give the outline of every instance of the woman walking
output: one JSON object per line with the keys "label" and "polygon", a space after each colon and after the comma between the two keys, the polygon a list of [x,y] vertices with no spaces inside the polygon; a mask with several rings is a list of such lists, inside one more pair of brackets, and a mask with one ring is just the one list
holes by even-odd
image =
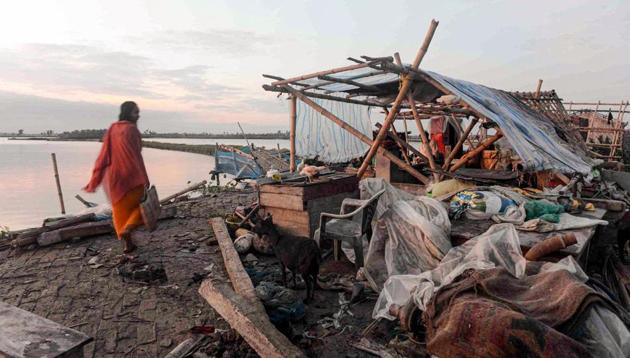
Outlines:
{"label": "woman walking", "polygon": [[93,193],[101,183],[112,205],[113,223],[118,239],[123,241],[124,253],[132,252],[136,247],[132,241],[131,234],[132,230],[143,223],[139,205],[142,199],[145,189],[149,184],[148,176],[141,153],[141,135],[136,124],[140,117],[139,108],[135,102],[127,101],[121,105],[119,120],[113,123],[104,135],[101,150],[95,164],[90,182],[83,188],[86,192]]}

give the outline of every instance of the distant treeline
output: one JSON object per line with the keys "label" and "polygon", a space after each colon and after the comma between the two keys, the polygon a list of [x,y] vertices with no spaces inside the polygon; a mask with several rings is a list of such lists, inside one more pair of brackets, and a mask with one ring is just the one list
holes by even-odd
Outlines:
{"label": "distant treeline", "polygon": [[[147,130],[142,133],[142,138],[190,138],[213,139],[242,139],[243,135],[239,133],[224,133],[220,134],[208,133],[159,133]],[[69,132],[64,132],[57,135],[58,138],[64,140],[71,140],[76,139],[80,140],[89,139],[101,139],[106,131],[105,129],[86,129],[82,130],[76,130]],[[246,135],[248,139],[289,139],[289,131],[278,131],[273,133],[260,133],[248,134]]]}

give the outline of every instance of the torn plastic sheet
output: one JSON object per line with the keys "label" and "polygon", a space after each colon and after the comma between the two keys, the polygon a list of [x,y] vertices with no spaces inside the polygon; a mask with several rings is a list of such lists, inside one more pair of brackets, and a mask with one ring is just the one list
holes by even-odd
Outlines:
{"label": "torn plastic sheet", "polygon": [[[380,294],[373,311],[373,318],[385,318],[391,320],[396,319],[388,313],[392,303],[403,307],[411,298],[419,309],[424,311],[432,296],[442,287],[450,283],[465,271],[469,269],[481,270],[501,267],[505,269],[516,278],[523,278],[525,274],[526,259],[523,257],[518,238],[518,233],[512,224],[505,223],[493,225],[483,234],[466,242],[462,245],[451,249],[435,269],[416,275],[393,275],[388,278]],[[572,257],[566,257],[558,262],[544,264],[542,270],[567,270],[584,281],[588,278]]]}
{"label": "torn plastic sheet", "polygon": [[623,322],[616,314],[606,307],[599,305],[594,305],[590,310],[583,324],[583,328],[588,338],[584,339],[584,343],[588,346],[591,353],[596,357],[610,358],[623,357],[630,357],[630,332]]}
{"label": "torn plastic sheet", "polygon": [[382,189],[386,189],[378,203],[373,227],[373,231],[365,261],[365,270],[371,285],[378,290],[390,275],[407,274],[416,274],[435,268],[447,252],[452,248],[449,237],[451,226],[447,211],[443,204],[433,199],[426,197],[416,197],[392,186],[381,179],[367,179],[360,182],[361,197],[369,197]]}

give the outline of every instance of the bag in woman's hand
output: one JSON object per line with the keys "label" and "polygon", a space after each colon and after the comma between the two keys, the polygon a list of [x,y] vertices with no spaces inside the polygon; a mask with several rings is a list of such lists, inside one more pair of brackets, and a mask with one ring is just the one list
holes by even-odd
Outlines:
{"label": "bag in woman's hand", "polygon": [[160,215],[161,209],[160,203],[158,197],[156,188],[152,185],[149,189],[145,188],[144,196],[140,204],[140,209],[143,220],[146,227],[149,231],[153,231],[157,226],[157,222]]}

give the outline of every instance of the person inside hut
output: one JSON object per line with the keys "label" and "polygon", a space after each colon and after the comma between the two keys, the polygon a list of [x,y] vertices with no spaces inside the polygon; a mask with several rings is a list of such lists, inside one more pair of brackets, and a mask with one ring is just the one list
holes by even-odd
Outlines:
{"label": "person inside hut", "polygon": [[149,181],[144,162],[141,153],[141,134],[137,127],[137,123],[140,117],[140,111],[136,102],[128,101],[122,104],[120,108],[119,120],[111,124],[103,138],[101,150],[95,163],[90,181],[82,190],[93,193],[101,183],[112,205],[113,224],[118,238],[123,244],[123,251],[127,253],[132,252],[136,247],[132,240],[132,230],[144,223],[140,210],[140,204]]}

